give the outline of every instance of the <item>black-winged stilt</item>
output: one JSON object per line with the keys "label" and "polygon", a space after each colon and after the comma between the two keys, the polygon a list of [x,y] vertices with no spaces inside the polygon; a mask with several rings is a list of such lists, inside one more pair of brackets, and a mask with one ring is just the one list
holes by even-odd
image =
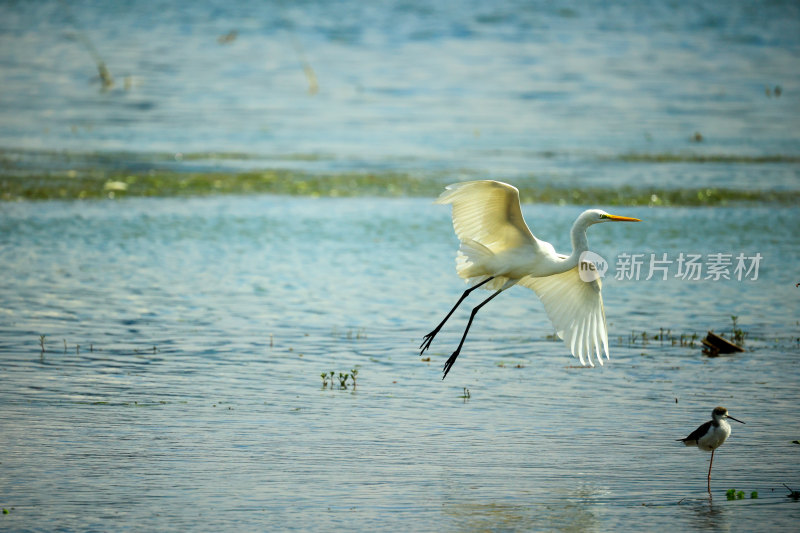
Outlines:
{"label": "black-winged stilt", "polygon": [[676,440],[683,442],[687,446],[695,446],[703,450],[712,452],[708,473],[708,491],[710,495],[710,479],[713,462],[714,451],[725,442],[731,432],[731,428],[725,419],[730,419],[744,424],[744,422],[729,415],[726,408],[719,406],[712,411],[712,420],[706,422],[693,431],[688,437]]}

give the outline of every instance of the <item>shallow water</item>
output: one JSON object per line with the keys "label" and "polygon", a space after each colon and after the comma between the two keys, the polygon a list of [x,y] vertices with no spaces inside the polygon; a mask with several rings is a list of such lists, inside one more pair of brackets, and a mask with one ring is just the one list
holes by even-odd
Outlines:
{"label": "shallow water", "polygon": [[[3,3],[0,7],[0,148],[103,154],[110,150],[171,156],[177,168],[261,168],[275,166],[327,171],[393,169],[512,177],[533,174],[544,179],[616,186],[636,183],[750,188],[757,174],[760,187],[798,188],[799,167],[723,168],[707,173],[681,167],[659,172],[651,166],[630,165],[598,172],[597,157],[637,153],[673,154],[800,155],[800,67],[800,12],[796,2],[655,2],[641,3],[571,2],[425,2],[267,2],[248,5],[212,0],[162,3],[156,11],[146,0],[116,4],[86,0]],[[92,160],[93,166],[151,167],[151,158]],[[103,91],[95,63],[101,58],[115,80],[113,86]],[[35,153],[34,169],[50,168],[48,154]],[[17,171],[21,165],[16,154],[0,160]],[[318,91],[310,93],[309,70],[313,71]],[[236,30],[235,38],[222,45],[218,39]]]}
{"label": "shallow water", "polygon": [[[644,223],[593,227],[589,242],[610,264],[604,291],[612,358],[604,367],[581,369],[559,342],[533,293],[516,287],[482,310],[448,380],[441,381],[441,365],[456,345],[469,308],[458,311],[421,362],[417,346],[465,288],[452,268],[456,244],[446,209],[426,199],[327,199],[229,196],[224,198],[0,203],[0,507],[0,528],[11,530],[390,530],[685,529],[792,530],[800,518],[800,505],[786,496],[782,482],[800,490],[796,407],[800,399],[798,301],[798,208],[754,205],[725,208],[622,208]],[[488,176],[555,186],[798,191],[800,16],[795,2],[746,2],[548,3],[307,2],[242,5],[228,2],[86,2],[4,2],[0,9],[0,175],[77,175],[97,171],[232,171],[281,167],[307,172],[404,172],[442,182]],[[725,280],[676,278],[680,253],[762,256],[757,279]],[[715,457],[712,501],[705,491],[708,455],[675,442],[708,418],[719,403],[743,421]],[[698,347],[653,339],[662,331],[675,340],[730,330],[732,314],[747,333],[747,351],[732,357],[705,358]],[[525,205],[533,232],[565,251],[569,226],[582,206]],[[357,388],[323,388],[319,373],[359,371]],[[641,279],[615,279],[622,254],[643,254]],[[102,89],[89,41],[114,76],[114,86]],[[667,254],[669,280],[643,280],[661,254]],[[726,501],[729,488],[758,493],[758,500]],[[319,91],[308,92],[312,69]]]}
{"label": "shallow water", "polygon": [[[441,381],[441,365],[457,342],[469,309],[460,310],[433,344],[430,363],[420,361],[416,346],[465,288],[452,268],[456,245],[446,209],[425,199],[320,199],[244,197],[4,204],[0,216],[0,405],[1,493],[4,529],[111,530],[330,529],[614,529],[639,524],[649,528],[736,529],[791,529],[800,517],[800,508],[781,485],[800,486],[796,423],[798,377],[797,208],[630,209],[621,214],[642,217],[642,224],[597,225],[588,231],[592,248],[612,263],[604,288],[612,358],[603,368],[579,369],[562,344],[546,339],[552,331],[534,294],[514,287],[479,313],[463,352],[447,379]],[[758,280],[698,281],[672,280],[616,280],[612,274],[620,253],[665,253],[674,258],[681,252],[762,254]],[[719,403],[744,422],[715,456],[711,502],[705,492],[708,455],[675,442],[705,420]],[[747,352],[730,357],[706,358],[699,349],[651,340],[661,327],[677,338],[682,333],[729,330],[731,314],[748,333]],[[565,250],[567,230],[580,207],[525,205],[524,212],[536,234]],[[346,372],[359,369],[356,390],[323,390],[320,372]],[[759,493],[757,500],[726,501],[728,488]]]}

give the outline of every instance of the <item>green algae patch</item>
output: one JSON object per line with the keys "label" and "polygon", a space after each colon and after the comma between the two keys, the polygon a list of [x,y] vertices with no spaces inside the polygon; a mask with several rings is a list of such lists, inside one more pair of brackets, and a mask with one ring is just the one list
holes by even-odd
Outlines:
{"label": "green algae patch", "polygon": [[[181,172],[166,170],[152,170],[135,173],[119,171],[76,170],[38,175],[8,175],[0,177],[0,201],[28,200],[125,198],[130,197],[163,197],[202,196],[222,194],[266,194],[323,197],[437,197],[448,183],[458,180],[448,173],[427,175],[388,171],[376,172],[312,173],[286,169],[270,169],[257,171],[233,172]],[[744,190],[721,188],[679,188],[552,186],[530,177],[512,180],[519,188],[522,202],[585,205],[664,206],[715,206],[744,203],[796,205],[800,202],[800,191]]]}
{"label": "green algae patch", "polygon": [[41,176],[0,176],[0,199],[7,201],[22,199],[37,200],[62,199],[86,199],[161,196],[169,197],[182,196],[200,196],[216,194],[265,194],[319,196],[422,196],[439,193],[443,184],[428,179],[424,180],[407,174],[389,173],[377,174],[363,173],[314,174],[281,169],[234,173],[228,172],[197,172],[151,171],[140,173],[121,173],[100,171],[53,173]]}
{"label": "green algae patch", "polygon": [[616,160],[633,163],[652,163],[659,164],[683,163],[702,164],[706,163],[715,164],[785,164],[800,163],[800,156],[779,154],[755,155],[721,154],[706,154],[690,152],[640,153],[635,152],[600,158],[606,160]]}
{"label": "green algae patch", "polygon": [[584,187],[566,188],[554,187],[520,188],[521,200],[525,203],[535,202],[546,203],[589,205],[661,206],[721,206],[746,203],[756,204],[795,205],[800,199],[800,191],[774,191],[741,190],[722,188],[687,188],[679,189],[657,188],[640,188],[626,186],[617,188]]}

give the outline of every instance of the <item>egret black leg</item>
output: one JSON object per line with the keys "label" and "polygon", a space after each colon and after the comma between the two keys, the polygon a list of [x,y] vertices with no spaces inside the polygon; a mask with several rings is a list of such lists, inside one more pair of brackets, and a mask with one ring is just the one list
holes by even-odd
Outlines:
{"label": "egret black leg", "polygon": [[474,308],[471,313],[470,317],[459,344],[454,353],[449,357],[444,366],[444,374],[442,379],[444,379],[457,358],[464,343],[473,320],[478,311],[487,303],[503,291],[506,288],[501,288],[494,293]]}
{"label": "egret black leg", "polygon": [[472,291],[491,281],[494,277],[493,276],[465,290],[461,297],[445,317],[431,332],[424,336],[423,342],[420,346],[420,356],[429,348],[434,338],[459,305],[463,302]]}

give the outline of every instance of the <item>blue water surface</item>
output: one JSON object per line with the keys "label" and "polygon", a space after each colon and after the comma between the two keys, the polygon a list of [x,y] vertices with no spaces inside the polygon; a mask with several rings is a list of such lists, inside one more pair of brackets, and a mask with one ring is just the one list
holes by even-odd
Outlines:
{"label": "blue water surface", "polygon": [[[798,485],[796,417],[798,398],[798,316],[796,208],[627,209],[626,214],[643,218],[640,224],[607,224],[590,228],[590,244],[611,263],[603,286],[612,358],[604,367],[583,368],[552,335],[552,328],[533,292],[516,286],[479,312],[461,356],[444,382],[440,367],[456,345],[471,306],[488,293],[480,291],[457,312],[421,361],[417,346],[465,288],[454,272],[455,241],[446,208],[421,199],[234,197],[6,204],[0,217],[0,405],[1,493],[7,529],[125,530],[327,529],[333,526],[360,529],[616,529],[636,522],[651,527],[786,529],[800,519],[800,509],[781,484]],[[671,264],[668,280],[611,277],[621,253],[675,257],[682,252],[762,254],[757,278],[683,280]],[[743,421],[715,456],[711,501],[705,491],[708,454],[675,442],[708,418],[718,403]],[[537,235],[566,250],[566,232],[579,206],[525,205],[524,213]],[[731,336],[731,314],[748,334],[745,353],[715,358],[702,355],[699,341],[709,329]],[[358,369],[356,388],[323,387],[320,373],[348,373]],[[728,488],[759,493],[758,500],[726,501]],[[760,229],[764,219],[773,223],[766,237]]]}
{"label": "blue water surface", "polygon": [[[549,179],[621,185],[650,180],[681,185],[691,183],[684,170],[653,176],[648,168],[598,173],[596,157],[638,153],[677,153],[800,156],[800,61],[800,9],[796,2],[558,2],[347,2],[277,2],[237,3],[205,0],[159,4],[143,1],[116,3],[89,1],[3,3],[0,7],[0,148],[101,152],[112,150],[174,154],[179,161],[184,153],[248,154],[265,160],[216,161],[229,167],[299,166],[314,170],[367,169],[466,172],[497,176],[533,174]],[[796,163],[791,170],[772,174],[762,185],[796,188],[800,181]],[[751,187],[754,172],[725,171],[712,184]],[[95,63],[102,60],[114,82],[104,89]],[[694,184],[712,178],[694,173]]]}
{"label": "blue water surface", "polygon": [[[612,360],[593,369],[580,367],[554,333],[534,293],[517,286],[479,312],[460,358],[444,382],[440,368],[457,343],[478,293],[459,309],[422,360],[417,346],[466,288],[453,269],[457,245],[447,209],[427,199],[228,197],[0,203],[0,507],[0,529],[15,531],[441,530],[792,530],[800,520],[800,508],[782,484],[800,490],[797,432],[800,279],[797,207],[756,204],[689,208],[523,205],[533,233],[567,252],[569,226],[584,207],[602,207],[644,222],[591,227],[588,242],[610,264],[603,286]],[[561,186],[797,190],[800,183],[799,22],[797,2],[318,2],[41,2],[0,3],[0,173],[34,175],[102,170],[295,168],[305,171],[398,171],[450,180],[491,177]],[[743,421],[715,456],[711,499],[706,492],[708,454],[675,442],[703,423],[718,404]],[[731,336],[733,315],[746,334],[744,353],[714,358],[702,354],[700,341],[710,329]],[[679,277],[680,254],[699,255],[704,268],[698,280]],[[341,390],[320,375],[355,371],[358,383]],[[707,268],[715,255],[731,258],[726,277],[715,278]],[[757,270],[736,278],[738,255],[761,258]],[[639,276],[616,276],[634,254],[643,261]],[[97,62],[103,61],[114,83],[101,83]],[[727,501],[726,490],[744,490],[748,499]]]}

